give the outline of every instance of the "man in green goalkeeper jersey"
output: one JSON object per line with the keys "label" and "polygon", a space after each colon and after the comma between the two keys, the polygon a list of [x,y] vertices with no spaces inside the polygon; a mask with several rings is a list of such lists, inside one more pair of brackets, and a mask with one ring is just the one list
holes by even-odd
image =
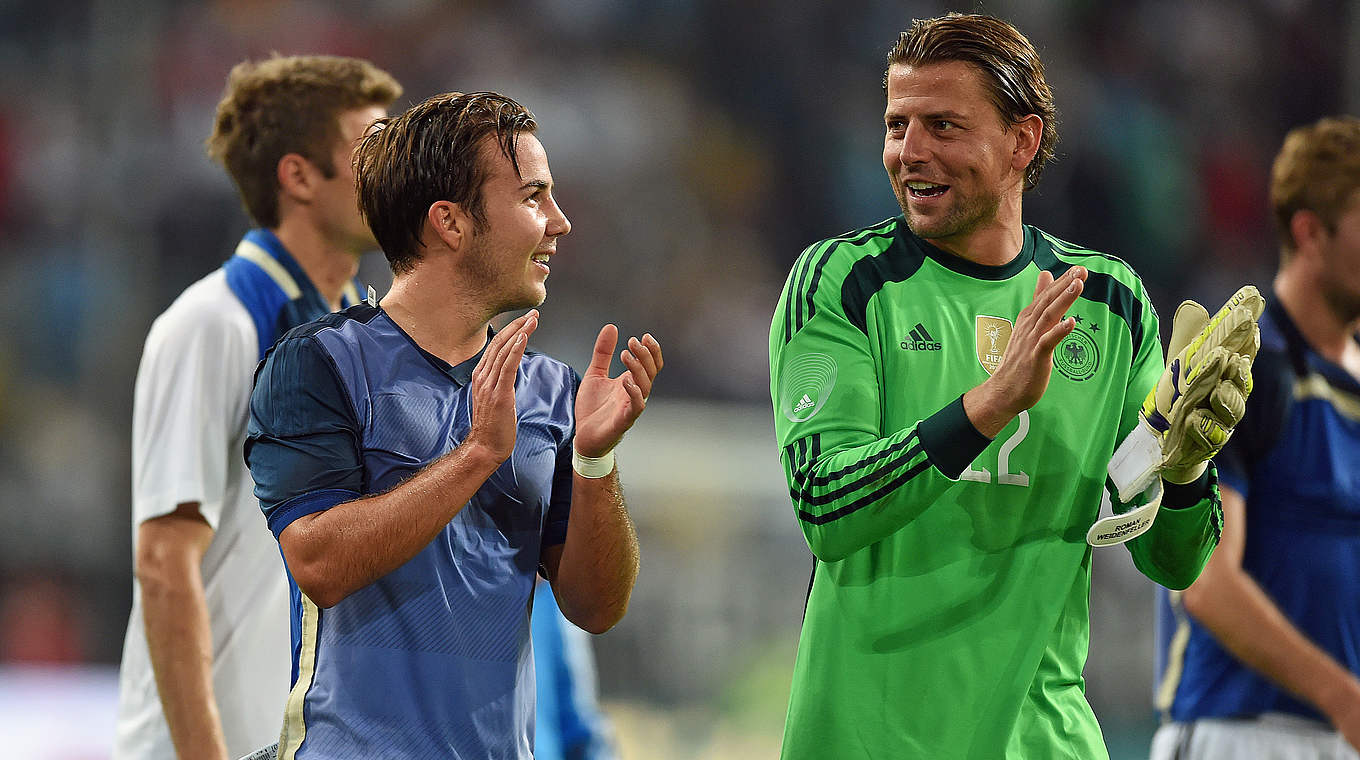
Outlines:
{"label": "man in green goalkeeper jersey", "polygon": [[[1084,695],[1091,551],[1084,538],[1105,499],[1106,466],[1164,368],[1156,314],[1138,278],[1123,261],[1066,243],[1020,221],[1022,193],[1035,185],[1056,140],[1055,110],[1038,55],[1023,34],[997,18],[953,15],[915,23],[891,52],[887,69],[884,164],[904,215],[809,247],[795,263],[773,319],[770,342],[775,427],[797,517],[816,560],[795,669],[783,745],[785,760],[808,758],[1080,758],[1107,757],[1099,727]],[[1221,515],[1212,467],[1187,485],[1167,485],[1160,515],[1149,531],[1126,544],[1139,570],[1157,583],[1181,589],[1195,579],[1218,539]]]}

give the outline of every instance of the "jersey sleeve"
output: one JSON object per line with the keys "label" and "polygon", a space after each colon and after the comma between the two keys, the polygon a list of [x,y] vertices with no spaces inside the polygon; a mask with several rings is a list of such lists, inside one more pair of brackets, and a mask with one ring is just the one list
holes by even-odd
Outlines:
{"label": "jersey sleeve", "polygon": [[[846,278],[851,262],[836,258],[823,243],[806,250],[793,269],[772,322],[770,342],[771,393],[780,454],[796,515],[811,552],[822,561],[837,561],[900,530],[931,505],[989,443],[966,419],[960,399],[904,430],[884,430],[881,411],[884,391],[867,332],[846,316],[837,284]],[[909,389],[895,387],[890,393],[910,393]]]}
{"label": "jersey sleeve", "polygon": [[245,418],[251,375],[257,357],[253,324],[238,304],[197,302],[183,297],[155,322],[148,334],[135,385],[133,419],[133,525],[171,512],[181,503],[198,502],[200,514],[216,531],[224,505],[230,458],[239,455],[240,436]]}
{"label": "jersey sleeve", "polygon": [[363,485],[360,424],[332,361],[318,341],[306,334],[283,339],[267,356],[258,373],[250,402],[250,420],[244,453],[255,482],[255,492],[268,523],[276,538],[293,520],[360,497]]}
{"label": "jersey sleeve", "polygon": [[[1207,486],[1199,491],[1204,496],[1188,506],[1173,506],[1167,503],[1176,489],[1170,489],[1154,523],[1144,534],[1126,543],[1135,565],[1146,577],[1167,588],[1180,589],[1188,587],[1199,575],[1218,542],[1222,525],[1222,513],[1216,471],[1211,462],[1207,475]],[[1159,335],[1159,323],[1149,298],[1140,286],[1136,295],[1142,302],[1142,345],[1135,347],[1135,357],[1125,397],[1117,441],[1121,441],[1139,423],[1138,412],[1147,395],[1155,386],[1165,367]]]}

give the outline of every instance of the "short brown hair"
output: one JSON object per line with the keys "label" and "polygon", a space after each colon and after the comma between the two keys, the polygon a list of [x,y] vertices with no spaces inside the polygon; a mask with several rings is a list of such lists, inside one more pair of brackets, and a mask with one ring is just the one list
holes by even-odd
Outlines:
{"label": "short brown hair", "polygon": [[[1038,150],[1025,171],[1026,191],[1036,186],[1046,162],[1053,158],[1057,137],[1057,109],[1039,55],[1029,40],[1011,24],[987,15],[950,13],[946,16],[924,20],[915,20],[908,31],[902,32],[887,58],[888,70],[894,65],[918,66],[949,61],[962,61],[976,66],[983,74],[994,105],[1006,124],[1016,124],[1032,114],[1038,115],[1044,123]],[[884,87],[886,92],[887,74],[885,70]]]}
{"label": "short brown hair", "polygon": [[402,114],[378,121],[378,126],[356,149],[355,166],[360,208],[394,273],[408,273],[420,258],[421,236],[428,208],[442,199],[463,206],[478,226],[485,222],[481,191],[489,169],[480,155],[484,140],[491,137],[518,173],[517,142],[520,134],[537,130],[535,116],[516,101],[494,92],[459,93],[452,92],[430,97]]}
{"label": "short brown hair", "polygon": [[372,106],[387,107],[402,94],[402,86],[389,74],[365,60],[333,56],[304,56],[284,57],[276,55],[262,61],[238,63],[230,72],[223,96],[217,108],[213,132],[206,141],[208,156],[224,166],[236,185],[247,212],[258,225],[271,228],[279,225],[277,165],[284,155],[295,152],[311,161],[329,178],[334,176],[332,153],[340,134],[339,117],[345,111]]}
{"label": "short brown hair", "polygon": [[1294,214],[1301,210],[1309,210],[1317,214],[1330,231],[1335,232],[1336,225],[1360,186],[1360,118],[1353,116],[1326,117],[1313,124],[1295,128],[1288,133],[1272,167],[1270,190],[1270,204],[1281,246],[1281,264],[1287,263],[1296,247],[1290,226]]}

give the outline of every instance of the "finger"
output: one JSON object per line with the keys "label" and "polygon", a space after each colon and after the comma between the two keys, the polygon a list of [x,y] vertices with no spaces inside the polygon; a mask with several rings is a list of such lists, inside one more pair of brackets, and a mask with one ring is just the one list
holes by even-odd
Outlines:
{"label": "finger", "polygon": [[500,363],[496,371],[494,390],[496,394],[505,393],[513,394],[514,385],[518,370],[527,346],[527,334],[520,333],[508,345],[502,356]]}
{"label": "finger", "polygon": [[1209,406],[1215,417],[1229,427],[1235,426],[1241,419],[1245,410],[1245,397],[1233,382],[1220,382],[1209,395]]}
{"label": "finger", "polygon": [[621,355],[622,362],[628,370],[628,374],[632,381],[641,388],[643,398],[649,397],[652,383],[651,377],[642,362],[629,350],[625,350]]}
{"label": "finger", "polygon": [[624,377],[624,387],[631,401],[631,409],[634,410],[633,417],[635,418],[645,408],[646,402],[646,395],[642,390],[638,383],[634,382],[631,376]]}
{"label": "finger", "polygon": [[638,339],[634,337],[629,339],[629,351],[639,362],[645,371],[649,379],[656,376],[657,370],[655,361],[649,349]]}
{"label": "finger", "polygon": [[1063,338],[1064,338],[1074,330],[1076,322],[1073,318],[1069,317],[1061,320],[1055,325],[1045,331],[1036,342],[1036,349],[1046,358],[1051,359],[1051,355]]}
{"label": "finger", "polygon": [[617,343],[618,329],[614,324],[606,324],[601,330],[596,340],[590,362],[585,373],[586,376],[597,375],[607,377],[614,350]]}
{"label": "finger", "polygon": [[1039,274],[1036,284],[1032,300],[1037,300],[1041,293],[1043,293],[1053,281],[1053,276],[1048,270],[1042,270]]}
{"label": "finger", "polygon": [[484,366],[489,367],[499,367],[505,347],[513,340],[526,324],[532,320],[536,329],[538,315],[538,311],[532,309],[509,323],[500,331],[495,334],[484,349],[482,357],[474,370],[474,374]]}
{"label": "finger", "polygon": [[649,351],[652,355],[658,373],[664,366],[664,362],[661,347],[659,343],[649,332],[643,335],[643,344],[648,347]]}
{"label": "finger", "polygon": [[527,347],[527,341],[538,325],[537,312],[532,312],[518,319],[495,337],[500,338],[505,333],[505,339],[497,342],[496,353],[491,359],[487,371],[493,392],[499,389],[508,370],[512,380]]}
{"label": "finger", "polygon": [[1074,278],[1052,298],[1044,308],[1039,317],[1037,322],[1039,329],[1047,330],[1061,321],[1066,313],[1084,290],[1084,280]]}
{"label": "finger", "polygon": [[[1054,301],[1071,295],[1073,301],[1080,292],[1088,273],[1084,267],[1075,266],[1070,268],[1059,277],[1054,280],[1049,274],[1050,284],[1043,291],[1037,294],[1031,305],[1031,311],[1042,316]],[[1074,282],[1077,289],[1073,292]],[[1061,311],[1066,311],[1065,306]]]}

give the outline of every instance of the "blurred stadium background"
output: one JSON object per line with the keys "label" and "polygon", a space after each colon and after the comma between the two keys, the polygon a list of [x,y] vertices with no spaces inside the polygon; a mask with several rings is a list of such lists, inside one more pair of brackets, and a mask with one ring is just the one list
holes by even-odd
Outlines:
{"label": "blurred stadium background", "polygon": [[[223,261],[248,223],[223,172],[208,162],[201,147],[228,69],[246,56],[319,52],[366,56],[402,80],[409,103],[439,91],[496,89],[535,110],[573,232],[562,246],[535,346],[583,367],[597,325],[616,320],[626,332],[654,331],[666,347],[667,371],[646,418],[619,453],[645,558],[628,619],[596,642],[604,697],[629,759],[776,757],[810,561],[783,491],[768,406],[766,336],[773,304],[794,256],[808,243],[898,213],[880,164],[883,56],[910,18],[981,9],[1014,21],[1041,49],[1061,112],[1059,158],[1026,202],[1026,219],[1060,236],[1125,258],[1138,269],[1165,315],[1183,296],[1216,303],[1244,280],[1268,285],[1276,250],[1264,207],[1268,164],[1286,129],[1328,113],[1360,111],[1360,4],[1352,0],[998,0],[986,3],[787,0],[410,0],[338,1],[0,0],[0,320],[0,682],[0,731],[10,756],[80,760],[107,757],[116,670],[130,598],[129,420],[133,378],[148,324],[183,287]],[[1152,591],[1120,549],[1097,552],[1088,688],[1116,759],[1143,757],[1156,720],[1150,708]],[[386,267],[378,255],[366,259],[362,274],[383,291]]]}

